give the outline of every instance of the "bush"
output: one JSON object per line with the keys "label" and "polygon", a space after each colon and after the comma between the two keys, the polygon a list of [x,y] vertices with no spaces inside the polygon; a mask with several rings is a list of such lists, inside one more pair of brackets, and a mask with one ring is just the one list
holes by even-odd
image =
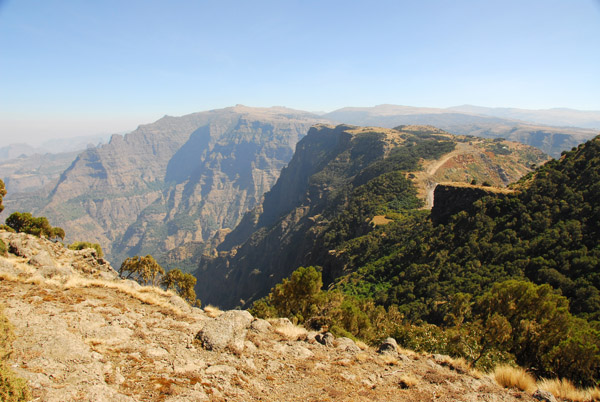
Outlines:
{"label": "bush", "polygon": [[88,248],[92,248],[96,250],[97,254],[98,257],[102,257],[104,256],[103,251],[101,247],[98,243],[94,243],[83,241],[78,241],[68,245],[68,248],[72,250],[80,250]]}
{"label": "bush", "polygon": [[6,245],[3,240],[0,239],[0,255],[5,256],[7,256],[8,249]]}

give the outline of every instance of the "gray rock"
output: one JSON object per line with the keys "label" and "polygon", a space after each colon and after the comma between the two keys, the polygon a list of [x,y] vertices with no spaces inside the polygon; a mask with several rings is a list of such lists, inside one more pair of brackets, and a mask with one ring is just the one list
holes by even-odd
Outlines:
{"label": "gray rock", "polygon": [[272,328],[271,324],[267,321],[263,319],[255,319],[251,324],[250,328],[254,331],[260,333],[266,333]]}
{"label": "gray rock", "polygon": [[533,398],[538,400],[540,401],[553,402],[557,402],[557,401],[553,394],[547,391],[538,389],[532,394]]}
{"label": "gray rock", "polygon": [[337,348],[346,351],[353,353],[357,353],[361,351],[361,350],[352,339],[345,337],[341,337],[336,340]]}
{"label": "gray rock", "polygon": [[315,340],[320,343],[328,347],[333,347],[335,338],[334,335],[329,332],[327,332],[323,334],[319,334],[315,336]]}
{"label": "gray rock", "polygon": [[397,343],[394,338],[388,337],[382,343],[379,347],[377,351],[379,353],[397,353]]}
{"label": "gray rock", "polygon": [[219,351],[228,348],[236,352],[241,352],[244,348],[244,343],[248,329],[253,320],[252,316],[248,311],[234,310],[225,312],[217,318],[205,320],[201,329],[197,334],[196,337],[205,349]]}

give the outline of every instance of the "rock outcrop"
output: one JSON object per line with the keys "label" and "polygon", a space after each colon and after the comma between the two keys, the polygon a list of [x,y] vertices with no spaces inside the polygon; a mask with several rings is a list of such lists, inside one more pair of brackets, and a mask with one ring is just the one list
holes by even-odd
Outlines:
{"label": "rock outcrop", "polygon": [[[310,400],[371,401],[375,400],[404,401],[436,400],[445,401],[534,401],[528,394],[504,390],[489,377],[476,372],[461,373],[450,366],[440,366],[432,356],[400,353],[395,357],[379,355],[371,348],[358,346],[346,337],[321,344],[316,339],[319,334],[294,326],[286,319],[269,322],[255,318],[245,311],[218,312],[213,309],[192,308],[172,293],[140,286],[131,281],[120,280],[109,266],[96,258],[90,250],[73,251],[51,242],[26,235],[0,231],[0,238],[19,253],[0,257],[0,301],[17,337],[13,344],[9,363],[13,371],[27,382],[36,401],[123,401],[303,401]],[[60,274],[44,271],[45,265],[59,268]],[[31,260],[44,254],[42,266]]]}
{"label": "rock outcrop", "polygon": [[450,216],[462,211],[470,212],[473,207],[473,203],[479,199],[486,196],[493,196],[502,197],[512,193],[513,191],[503,188],[479,186],[462,183],[440,183],[435,188],[433,198],[433,206],[431,212],[431,216],[434,222],[439,223],[445,222]]}
{"label": "rock outcrop", "polygon": [[275,183],[281,169],[291,158],[296,143],[319,118],[308,113],[282,108],[259,109],[238,106],[177,117],[167,116],[152,124],[142,126],[126,136],[114,135],[109,144],[84,151],[63,174],[51,194],[47,205],[35,213],[48,217],[54,226],[64,227],[68,240],[84,240],[100,243],[110,260],[117,265],[128,256],[151,253],[162,262],[178,265],[202,252],[202,246],[220,230],[233,228],[247,211],[261,202],[263,194]]}

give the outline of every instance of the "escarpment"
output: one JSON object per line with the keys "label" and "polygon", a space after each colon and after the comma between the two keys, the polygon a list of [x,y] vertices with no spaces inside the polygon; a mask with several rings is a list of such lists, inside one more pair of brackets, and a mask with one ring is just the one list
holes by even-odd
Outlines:
{"label": "escarpment", "polygon": [[308,113],[282,108],[259,109],[239,106],[178,117],[165,117],[152,124],[143,126],[124,136],[114,135],[109,144],[84,151],[62,175],[45,206],[38,212],[66,230],[70,240],[84,238],[101,244],[110,260],[117,265],[129,255],[153,253],[163,264],[189,265],[204,247],[212,248],[211,238],[221,230],[234,228],[246,212],[261,202],[263,194],[273,185],[281,170],[292,156],[295,144],[319,118]]}
{"label": "escarpment", "polygon": [[492,196],[501,197],[514,192],[508,189],[482,186],[470,185],[462,183],[440,183],[435,188],[433,196],[434,198],[431,213],[432,220],[437,223],[443,222],[456,213],[463,211],[469,212],[472,208],[474,202],[486,196]]}
{"label": "escarpment", "polygon": [[400,217],[408,211],[426,207],[436,182],[453,180],[466,182],[490,180],[494,186],[505,186],[530,171],[533,163],[542,163],[548,158],[534,148],[506,141],[488,140],[471,137],[457,137],[431,126],[402,126],[392,129],[369,127],[317,125],[299,142],[293,157],[259,207],[245,216],[219,247],[217,256],[203,257],[194,275],[199,278],[195,291],[207,302],[230,308],[250,305],[300,266],[316,265],[322,267],[324,282],[329,285],[338,277],[352,271],[352,267],[339,250],[344,242],[370,233],[379,222],[392,221],[385,216]]}

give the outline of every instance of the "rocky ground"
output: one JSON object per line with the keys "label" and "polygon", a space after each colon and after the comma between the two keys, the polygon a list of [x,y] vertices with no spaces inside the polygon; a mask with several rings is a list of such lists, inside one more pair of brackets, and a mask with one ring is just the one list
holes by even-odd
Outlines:
{"label": "rocky ground", "polygon": [[28,381],[35,401],[357,401],[529,401],[533,398],[520,391],[503,389],[488,376],[468,371],[464,366],[444,356],[420,355],[399,349],[391,343],[385,344],[380,352],[350,340],[306,331],[293,325],[286,319],[267,321],[253,318],[248,312],[193,308],[172,293],[153,288],[143,288],[131,281],[120,281],[110,266],[95,256],[93,250],[71,251],[60,245],[26,235],[0,231],[0,237],[11,248],[8,257],[0,257],[0,299],[5,306],[5,313],[15,328],[16,337],[10,363],[17,374]]}

